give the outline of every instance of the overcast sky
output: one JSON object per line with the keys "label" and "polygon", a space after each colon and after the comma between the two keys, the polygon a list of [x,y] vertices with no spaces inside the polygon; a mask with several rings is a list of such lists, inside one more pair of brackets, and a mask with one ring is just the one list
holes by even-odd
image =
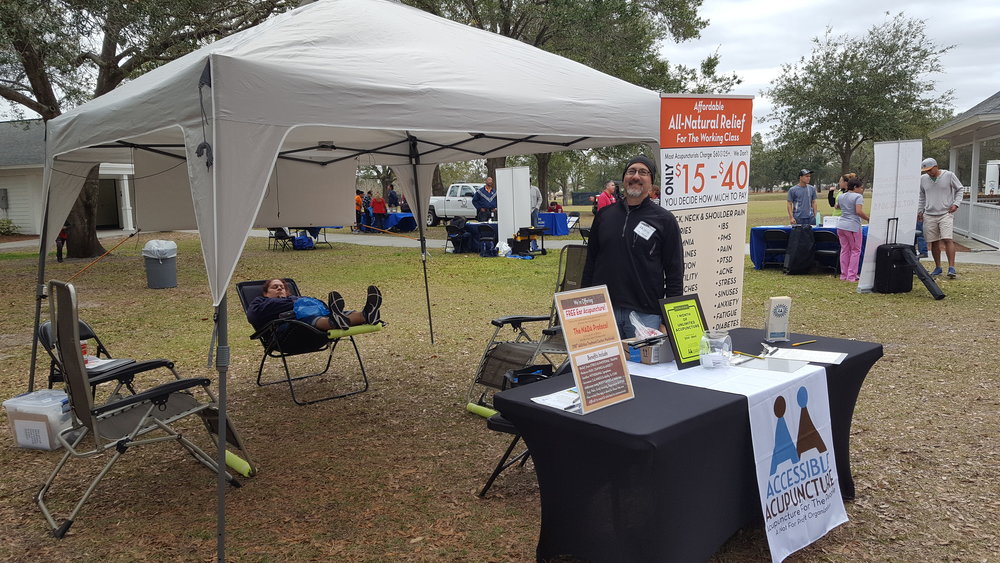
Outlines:
{"label": "overcast sky", "polygon": [[957,114],[963,112],[1000,90],[1000,0],[954,0],[949,2],[916,0],[704,0],[700,12],[701,17],[710,21],[698,40],[664,46],[661,53],[670,63],[694,66],[718,48],[721,73],[737,73],[744,81],[731,93],[754,95],[754,131],[766,132],[771,126],[759,121],[771,111],[771,103],[761,94],[779,74],[781,64],[793,64],[811,53],[813,46],[811,39],[823,35],[829,26],[834,32],[856,36],[902,11],[907,17],[923,19],[927,22],[926,34],[940,46],[956,46],[941,58],[946,72],[931,76],[939,92],[954,90],[954,109]]}

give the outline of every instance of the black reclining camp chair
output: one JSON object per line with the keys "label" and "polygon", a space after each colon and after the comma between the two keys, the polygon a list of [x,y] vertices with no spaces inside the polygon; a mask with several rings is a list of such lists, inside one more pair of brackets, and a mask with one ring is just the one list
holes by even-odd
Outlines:
{"label": "black reclining camp chair", "polygon": [[[80,336],[75,289],[72,284],[52,280],[49,284],[50,307],[54,330],[52,334],[60,371],[65,381],[73,419],[70,427],[59,432],[57,436],[66,452],[35,497],[38,505],[56,538],[64,537],[83,506],[100,482],[122,455],[132,448],[167,441],[176,441],[198,461],[214,472],[225,472],[226,479],[236,487],[240,483],[203,450],[172,426],[176,423],[194,414],[199,416],[213,439],[217,440],[219,414],[206,377],[176,380],[100,405],[95,405],[91,398],[91,383],[88,377],[79,345]],[[88,485],[80,481],[84,493],[66,518],[58,522],[49,509],[46,499],[62,469],[70,459],[95,457],[102,454],[109,455],[110,459]],[[228,452],[234,458],[245,462],[243,469],[246,475],[252,475],[256,470],[234,427],[227,420],[226,433],[227,442],[238,450],[245,459]],[[80,471],[75,471],[60,479],[60,483],[72,480]],[[123,493],[122,500],[128,501],[129,495]],[[195,395],[204,397],[207,401],[197,399]]]}
{"label": "black reclining camp chair", "polygon": [[[89,324],[79,319],[79,340],[92,342],[94,356],[103,361],[101,366],[86,368],[92,390],[92,397],[96,399],[96,390],[101,383],[117,382],[109,397],[117,398],[123,387],[135,395],[134,379],[137,374],[163,368],[169,370],[175,379],[181,379],[172,361],[165,359],[157,359],[141,361],[130,359],[114,358]],[[52,321],[46,321],[38,327],[38,340],[50,357],[50,371],[48,381],[48,389],[53,388],[54,384],[65,382],[56,353]]]}
{"label": "black reclining camp chair", "polygon": [[[364,363],[355,339],[356,335],[380,331],[382,324],[353,326],[346,330],[323,331],[292,317],[276,319],[251,335],[250,339],[259,341],[264,349],[257,376],[258,387],[284,383],[288,385],[292,399],[297,405],[306,405],[365,392],[369,385]],[[330,395],[308,400],[300,399],[297,394],[295,382],[324,375],[329,371],[334,351],[342,338],[347,338],[353,346],[360,370],[361,380],[357,386],[346,392],[335,392]],[[327,351],[326,365],[321,371],[293,377],[287,358]],[[236,287],[245,314],[254,299],[261,295],[266,280],[239,282]],[[280,360],[285,376],[275,380],[264,380],[263,375],[264,366],[269,358]],[[289,295],[301,296],[296,283],[291,279],[283,279]]]}
{"label": "black reclining camp chair", "polygon": [[[494,319],[490,322],[495,328],[478,365],[468,392],[467,401],[467,410],[488,416],[492,414],[492,394],[502,389],[505,384],[504,376],[508,371],[544,362],[556,368],[565,361],[566,349],[554,305],[549,314],[536,316],[516,315]],[[583,245],[567,245],[561,250],[555,292],[567,291],[580,288],[585,264],[587,247]],[[504,328],[513,331],[513,338],[504,338],[501,332]],[[528,330],[532,327],[541,327],[540,333],[534,335]]]}

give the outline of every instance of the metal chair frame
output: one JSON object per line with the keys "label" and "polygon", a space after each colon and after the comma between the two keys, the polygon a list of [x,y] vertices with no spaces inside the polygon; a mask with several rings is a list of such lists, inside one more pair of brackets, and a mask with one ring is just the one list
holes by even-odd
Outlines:
{"label": "metal chair frame", "polygon": [[[75,289],[72,284],[53,280],[49,284],[52,322],[55,327],[54,340],[61,372],[65,379],[73,420],[70,427],[59,432],[57,436],[66,452],[34,498],[56,538],[63,538],[100,482],[122,456],[133,447],[168,441],[176,441],[199,462],[215,473],[223,473],[227,481],[234,486],[240,486],[239,482],[203,450],[171,426],[175,422],[193,415],[199,415],[211,436],[218,431],[218,412],[208,378],[178,379],[104,405],[94,405],[91,395],[91,386],[79,347],[80,333]],[[61,471],[70,459],[93,457],[112,452],[111,457],[85,489],[84,493],[65,519],[58,521],[49,508],[46,498]],[[227,441],[243,453],[252,474],[257,471],[234,427],[227,421]],[[196,391],[208,397],[209,402],[201,402],[193,396]],[[82,448],[88,435],[92,444],[87,450]],[[158,430],[162,436],[143,437]]]}

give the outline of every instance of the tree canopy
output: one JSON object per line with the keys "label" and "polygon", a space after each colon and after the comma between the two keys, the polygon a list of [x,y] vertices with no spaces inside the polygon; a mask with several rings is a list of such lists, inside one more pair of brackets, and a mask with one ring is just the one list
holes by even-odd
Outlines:
{"label": "tree canopy", "polygon": [[[272,15],[298,5],[294,0],[135,0],[127,2],[108,0],[3,0],[0,4],[0,96],[11,102],[14,115],[21,118],[27,109],[47,120],[60,115],[63,111],[112,90],[124,81],[181,56],[205,43],[256,25]],[[70,215],[70,236],[67,251],[72,258],[98,256],[103,250],[96,236],[97,170],[91,173]]]}
{"label": "tree canopy", "polygon": [[809,56],[792,65],[782,65],[782,73],[766,93],[774,102],[776,108],[768,118],[776,123],[776,137],[781,145],[800,152],[816,149],[837,157],[842,172],[850,172],[854,155],[863,144],[877,141],[924,137],[933,126],[949,115],[952,96],[951,91],[935,96],[933,75],[943,70],[940,57],[952,47],[938,45],[926,34],[926,21],[909,18],[900,13],[857,37],[843,35],[828,29],[823,37],[813,38],[814,48]]}
{"label": "tree canopy", "polygon": [[[674,65],[660,58],[658,46],[663,41],[683,41],[695,38],[708,23],[697,15],[702,0],[404,0],[408,4],[440,16],[522,41],[646,88],[664,92],[728,92],[740,79],[734,75],[718,75],[718,53],[709,53],[698,68]],[[602,151],[588,151],[589,158],[577,157],[553,160],[550,152],[535,156],[538,166],[533,167],[540,188],[547,193],[550,162],[563,166],[573,162],[582,165],[591,158],[609,155],[634,154],[638,148],[629,147]],[[559,185],[582,174],[559,170],[555,179]],[[504,159],[487,162],[488,173],[503,165]]]}

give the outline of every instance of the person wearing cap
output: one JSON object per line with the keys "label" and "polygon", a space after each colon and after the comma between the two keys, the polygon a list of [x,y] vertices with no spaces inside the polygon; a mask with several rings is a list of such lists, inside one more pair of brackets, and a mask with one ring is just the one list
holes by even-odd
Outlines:
{"label": "person wearing cap", "polygon": [[943,245],[948,261],[948,277],[954,279],[957,275],[955,267],[955,248],[953,237],[954,214],[958,209],[963,197],[963,187],[955,174],[950,171],[940,169],[935,158],[927,158],[922,161],[921,168],[922,175],[920,179],[917,222],[923,221],[923,236],[930,245],[931,254],[935,263],[935,268],[930,275],[937,276],[942,275],[941,250]]}
{"label": "person wearing cap", "polygon": [[814,225],[817,211],[816,199],[817,195],[816,189],[809,182],[811,178],[812,170],[802,169],[799,173],[798,184],[789,189],[787,200],[787,211],[791,225]]}
{"label": "person wearing cap", "polygon": [[630,159],[624,170],[623,179],[624,198],[603,208],[595,217],[591,227],[587,256],[582,279],[582,286],[607,285],[616,321],[622,338],[635,337],[635,331],[629,315],[634,312],[641,325],[662,331],[659,299],[682,295],[684,272],[683,245],[677,220],[671,212],[651,201],[649,195],[655,179],[656,166],[651,159],[642,154]]}

